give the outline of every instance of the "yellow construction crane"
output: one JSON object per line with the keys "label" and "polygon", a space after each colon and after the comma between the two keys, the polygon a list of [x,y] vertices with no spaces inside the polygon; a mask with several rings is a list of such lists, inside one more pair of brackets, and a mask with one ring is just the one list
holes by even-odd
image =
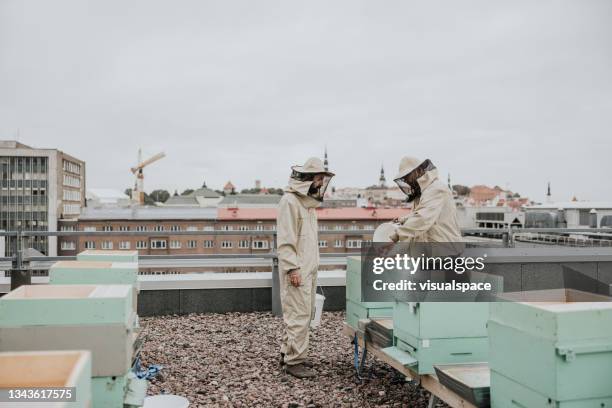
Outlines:
{"label": "yellow construction crane", "polygon": [[135,176],[135,185],[131,196],[132,202],[136,204],[143,205],[144,203],[144,179],[143,168],[165,157],[165,153],[161,152],[153,156],[146,160],[142,161],[142,152],[140,148],[138,151],[138,164],[130,169]]}

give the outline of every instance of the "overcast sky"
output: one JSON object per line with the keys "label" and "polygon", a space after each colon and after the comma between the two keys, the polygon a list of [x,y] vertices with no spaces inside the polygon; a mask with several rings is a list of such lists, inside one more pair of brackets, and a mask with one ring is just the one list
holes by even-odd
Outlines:
{"label": "overcast sky", "polygon": [[328,149],[331,169],[337,173],[336,186],[363,186],[375,183],[382,163],[390,181],[403,154],[431,159],[454,184],[497,184],[542,201],[549,180],[556,200],[581,199],[612,200],[612,1],[566,1],[320,1],[95,1],[0,0],[0,139],[16,139],[33,146],[57,148],[86,161],[88,187],[125,189],[134,183],[129,168],[135,163],[139,146],[147,156],[163,150],[168,156],[145,170],[145,189],[163,188],[173,191],[206,184],[218,189],[229,179],[240,189],[252,186],[257,178],[266,186],[285,186],[291,166]]}

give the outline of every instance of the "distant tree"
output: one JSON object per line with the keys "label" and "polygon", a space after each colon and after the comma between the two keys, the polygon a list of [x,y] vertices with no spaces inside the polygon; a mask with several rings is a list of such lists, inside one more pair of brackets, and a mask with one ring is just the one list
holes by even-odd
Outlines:
{"label": "distant tree", "polygon": [[469,195],[471,190],[470,189],[469,187],[462,185],[453,185],[452,188],[459,196],[467,196]]}
{"label": "distant tree", "polygon": [[185,196],[194,192],[194,190],[192,189],[188,189],[184,190],[181,194],[181,196]]}
{"label": "distant tree", "polygon": [[171,194],[167,191],[162,189],[151,191],[150,198],[156,202],[160,202],[163,203],[167,201]]}
{"label": "distant tree", "polygon": [[204,181],[203,180],[202,188],[207,188],[206,182]]}
{"label": "distant tree", "polygon": [[215,192],[216,192],[222,196],[226,196],[226,193],[222,190],[215,190]]}
{"label": "distant tree", "polygon": [[273,194],[282,195],[284,194],[284,190],[281,188],[269,188],[268,190],[269,194]]}
{"label": "distant tree", "polygon": [[513,196],[515,198],[519,198],[522,196],[517,192],[515,192]]}

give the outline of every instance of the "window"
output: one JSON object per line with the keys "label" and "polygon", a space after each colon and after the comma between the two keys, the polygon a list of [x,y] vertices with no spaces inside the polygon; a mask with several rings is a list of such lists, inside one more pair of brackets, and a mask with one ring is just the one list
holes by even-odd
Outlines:
{"label": "window", "polygon": [[244,225],[240,225],[239,227],[239,231],[247,231],[249,230],[248,226]]}
{"label": "window", "polygon": [[233,226],[229,225],[223,225],[221,228],[221,230],[226,231],[231,231],[233,230]]}
{"label": "window", "polygon": [[195,226],[189,226],[185,229],[188,231],[196,231],[199,229]]}
{"label": "window", "polygon": [[141,232],[147,231],[148,230],[146,225],[137,225],[136,227],[136,231]]}
{"label": "window", "polygon": [[76,248],[75,242],[73,241],[63,241],[61,244],[61,249],[64,250],[75,250]]}
{"label": "window", "polygon": [[158,239],[152,239],[151,242],[151,249],[166,249],[167,247],[167,242],[166,240]]}
{"label": "window", "polygon": [[80,212],[80,205],[76,204],[64,204],[63,207],[63,214],[72,214],[70,215],[79,214]]}
{"label": "window", "polygon": [[85,232],[89,232],[96,231],[96,227],[94,226],[85,226],[84,229]]}
{"label": "window", "polygon": [[327,248],[328,246],[328,242],[325,240],[319,240],[318,244],[319,248]]}
{"label": "window", "polygon": [[372,230],[374,229],[373,225],[365,225],[364,224],[363,229],[368,230]]}
{"label": "window", "polygon": [[171,231],[181,231],[181,227],[178,225],[172,225],[170,228]]}
{"label": "window", "polygon": [[342,230],[344,229],[343,225],[335,225],[335,228],[333,229],[338,230]]}
{"label": "window", "polygon": [[257,224],[255,228],[255,230],[259,231],[263,231],[264,230],[264,226],[261,224]]}
{"label": "window", "polygon": [[206,248],[213,248],[214,246],[214,242],[211,240],[205,240],[203,243],[203,247]]}
{"label": "window", "polygon": [[159,232],[164,231],[164,226],[162,225],[155,225],[154,230],[154,231]]}
{"label": "window", "polygon": [[221,246],[222,249],[229,249],[233,247],[233,245],[231,241],[222,241]]}
{"label": "window", "polygon": [[193,248],[197,248],[197,241],[195,240],[188,240],[187,243],[187,247],[193,249]]}
{"label": "window", "polygon": [[112,226],[106,225],[108,226],[103,226],[102,230],[105,231],[109,232],[112,231],[113,231],[113,230]]}
{"label": "window", "polygon": [[181,248],[181,242],[178,240],[174,240],[170,241],[170,248],[174,249],[178,249]]}
{"label": "window", "polygon": [[103,241],[102,244],[102,249],[108,250],[113,249],[113,242],[111,241]]}
{"label": "window", "polygon": [[249,241],[247,240],[240,240],[239,243],[239,248],[246,249],[244,248],[249,248]]}
{"label": "window", "polygon": [[335,239],[334,246],[335,248],[339,248],[343,247],[344,244],[342,240],[337,239],[336,241]]}
{"label": "window", "polygon": [[349,230],[358,230],[359,228],[359,226],[355,224],[351,224],[349,227]]}
{"label": "window", "polygon": [[80,201],[81,199],[81,194],[79,190],[69,190],[65,189],[64,191],[63,189],[63,200],[66,201]]}
{"label": "window", "polygon": [[86,241],[85,244],[85,249],[95,249],[95,242],[93,241]]}
{"label": "window", "polygon": [[75,229],[74,225],[68,225],[70,226],[64,225],[63,224],[60,228],[60,231],[75,231]]}
{"label": "window", "polygon": [[119,227],[119,231],[130,231],[130,227],[126,225],[120,225]]}
{"label": "window", "polygon": [[129,241],[121,241],[119,247],[124,250],[129,250],[131,245]]}
{"label": "window", "polygon": [[255,249],[268,249],[269,245],[268,241],[266,240],[254,240],[252,244],[252,248]]}
{"label": "window", "polygon": [[214,231],[214,226],[204,226],[203,230],[206,231]]}
{"label": "window", "polygon": [[328,226],[326,225],[319,225],[319,228],[317,228],[321,231],[325,231],[328,230]]}
{"label": "window", "polygon": [[137,241],[136,246],[137,249],[146,249],[147,247],[147,243],[148,242],[140,240],[142,241]]}
{"label": "window", "polygon": [[346,247],[349,248],[361,248],[361,246],[362,240],[356,239],[350,239],[346,241]]}

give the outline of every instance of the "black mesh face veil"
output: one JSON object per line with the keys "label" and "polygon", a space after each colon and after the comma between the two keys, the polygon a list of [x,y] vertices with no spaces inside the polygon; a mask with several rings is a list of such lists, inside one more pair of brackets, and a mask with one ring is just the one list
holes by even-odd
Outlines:
{"label": "black mesh face veil", "polygon": [[420,186],[417,180],[421,175],[428,171],[432,170],[436,168],[430,160],[426,158],[426,160],[409,173],[399,178],[394,180],[400,189],[406,194],[408,202],[412,202],[421,195],[421,191]]}
{"label": "black mesh face veil", "polygon": [[[319,201],[323,201],[326,190],[333,176],[329,174],[325,173],[304,173],[294,170],[293,169],[291,177],[296,180],[304,182],[312,182],[309,188],[308,195],[314,198]],[[318,183],[318,187],[314,185]]]}

